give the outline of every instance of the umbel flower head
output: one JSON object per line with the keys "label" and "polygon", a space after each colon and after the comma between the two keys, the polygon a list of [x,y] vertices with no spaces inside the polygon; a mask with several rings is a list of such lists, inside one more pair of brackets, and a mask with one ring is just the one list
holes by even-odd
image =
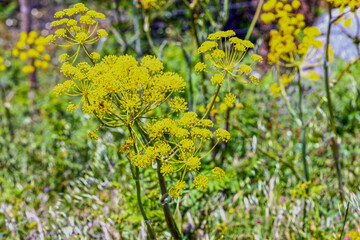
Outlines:
{"label": "umbel flower head", "polygon": [[[99,21],[101,19],[105,19],[105,15],[101,13],[97,12],[93,10],[89,10],[83,3],[78,3],[73,6],[73,8],[69,8],[55,13],[54,18],[58,18],[58,20],[53,21],[50,26],[58,28],[55,33],[46,37],[46,39],[49,43],[53,43],[59,46],[66,47],[71,47],[77,45],[79,46],[75,54],[67,59],[66,60],[74,58],[74,62],[78,54],[81,46],[85,48],[85,45],[95,43],[100,40],[101,37],[105,37],[109,34],[103,29],[98,29]],[[61,39],[63,40],[63,44],[58,44],[57,41]]]}
{"label": "umbel flower head", "polygon": [[[81,98],[77,105],[70,102],[68,106],[68,111],[76,111],[82,102],[82,109],[84,113],[94,114],[104,125],[111,127],[115,127],[124,125],[128,126],[134,121],[143,117],[147,112],[151,111],[167,100],[172,93],[183,91],[185,84],[184,80],[177,74],[170,72],[163,72],[163,65],[160,60],[153,56],[145,56],[140,63],[133,57],[128,55],[118,56],[109,55],[105,57],[94,66],[90,66],[87,62],[82,62],[74,66],[70,62],[65,62],[60,71],[69,79],[64,82],[59,84],[54,88],[54,92],[58,95],[80,96]],[[184,102],[176,98],[174,105],[174,111],[182,111],[185,109],[181,106]]]}
{"label": "umbel flower head", "polygon": [[[317,27],[312,26],[306,27],[304,20],[304,15],[300,13],[296,13],[301,6],[300,0],[268,0],[263,6],[264,13],[261,16],[262,21],[267,24],[277,23],[278,29],[271,30],[270,34],[268,59],[268,63],[271,64],[275,63],[286,68],[290,68],[290,74],[279,76],[279,83],[273,83],[270,88],[271,93],[275,98],[280,96],[281,90],[285,87],[289,85],[293,78],[297,69],[300,65],[309,68],[322,64],[322,57],[320,51],[322,47],[322,42],[316,38],[322,34]],[[301,75],[308,79],[315,81],[320,78],[315,71],[311,70],[306,73]],[[332,58],[333,50],[329,46],[330,61]],[[300,72],[302,72],[302,68],[300,68]]]}
{"label": "umbel flower head", "polygon": [[[228,142],[230,138],[230,133],[223,129],[217,129],[214,133],[210,130],[214,125],[212,121],[208,119],[199,119],[197,114],[193,112],[186,112],[180,119],[176,120],[168,118],[155,121],[151,123],[147,123],[145,128],[154,146],[146,146],[137,154],[134,153],[130,158],[134,165],[141,168],[150,166],[152,162],[157,159],[162,161],[161,172],[165,177],[179,172],[180,178],[173,188],[169,188],[169,196],[173,198],[177,198],[181,196],[186,187],[184,178],[189,172],[196,176],[193,183],[195,188],[199,190],[203,190],[207,188],[208,178],[204,175],[199,175],[203,158],[207,156],[216,146],[221,141]],[[224,172],[220,168],[216,168],[209,177],[214,177],[218,180],[222,179]],[[204,154],[202,154],[205,146],[216,135],[216,142],[212,148]]]}
{"label": "umbel flower head", "polygon": [[[314,56],[315,52],[307,54],[310,48],[313,48],[313,52],[322,47],[322,42],[315,37],[322,35],[320,31],[317,27],[306,27],[304,20],[304,15],[296,12],[300,7],[301,5],[300,1],[296,0],[288,0],[282,1],[272,0],[268,0],[263,6],[264,13],[261,16],[262,21],[266,24],[270,24],[274,22],[278,23],[279,30],[271,30],[270,35],[268,61],[271,64],[276,62],[290,64],[295,64],[304,60],[305,57],[310,57]],[[300,37],[300,32],[304,32],[304,36]]]}
{"label": "umbel flower head", "polygon": [[[221,85],[227,77],[229,85],[229,77],[244,84],[249,83],[243,81],[243,75],[249,76],[249,75],[252,71],[252,66],[257,62],[262,62],[262,57],[256,54],[252,55],[253,62],[251,65],[241,64],[249,48],[254,48],[254,44],[247,40],[243,40],[235,37],[235,32],[231,30],[226,31],[219,31],[208,36],[209,41],[205,41],[198,49],[198,54],[205,54],[205,59],[210,62],[210,66],[202,62],[197,63],[194,70],[198,72],[204,71],[208,73],[216,74],[211,81],[215,84]],[[250,76],[248,81],[256,85],[259,85],[259,80],[254,76]]]}
{"label": "umbel flower head", "polygon": [[[45,53],[45,49],[46,41],[44,36],[38,36],[37,31],[32,31],[28,34],[25,32],[21,32],[19,41],[16,44],[12,51],[12,55],[19,58],[22,61],[27,62],[27,65],[23,67],[22,71],[26,74],[29,74],[35,71],[36,68],[43,69],[47,69],[49,65],[50,55]],[[29,58],[32,61],[28,61]]]}

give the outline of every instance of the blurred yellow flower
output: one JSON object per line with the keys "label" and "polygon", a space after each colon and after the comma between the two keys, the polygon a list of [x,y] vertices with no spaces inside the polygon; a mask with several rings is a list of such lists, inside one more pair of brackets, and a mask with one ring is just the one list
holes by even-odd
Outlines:
{"label": "blurred yellow flower", "polygon": [[35,68],[42,69],[47,69],[49,65],[48,63],[50,60],[50,54],[44,54],[46,42],[44,36],[39,36],[35,31],[31,31],[28,35],[26,32],[21,32],[19,41],[16,43],[15,47],[12,51],[12,55],[19,58],[20,60],[25,62],[29,60],[28,65],[23,68],[23,73],[28,74],[35,72]]}

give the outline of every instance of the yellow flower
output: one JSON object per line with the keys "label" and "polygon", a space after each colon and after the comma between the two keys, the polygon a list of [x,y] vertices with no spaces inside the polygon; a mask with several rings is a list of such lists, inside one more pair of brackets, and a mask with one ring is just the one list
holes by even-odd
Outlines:
{"label": "yellow flower", "polygon": [[279,85],[277,83],[273,83],[270,87],[271,95],[275,98],[279,97],[280,95],[281,88],[277,86]]}
{"label": "yellow flower", "polygon": [[223,76],[220,74],[215,74],[211,79],[211,81],[214,86],[214,84],[223,85],[221,84],[225,81]]}
{"label": "yellow flower", "polygon": [[351,18],[347,18],[343,23],[343,26],[346,28],[350,28],[352,24],[352,22]]}
{"label": "yellow flower", "polygon": [[[314,27],[309,27],[305,28],[304,15],[296,12],[300,7],[301,4],[299,0],[294,0],[288,3],[288,1],[282,1],[270,0],[264,4],[263,8],[264,12],[261,16],[261,18],[265,24],[276,23],[278,26],[278,30],[271,30],[270,35],[268,61],[271,64],[276,62],[285,65],[287,64],[288,67],[295,66],[298,62],[302,62],[307,56],[313,56],[316,50],[322,47],[321,41],[320,41],[315,38],[321,34],[318,28]],[[313,53],[308,54],[310,47],[314,47]],[[300,38],[301,31],[304,31],[305,37]],[[322,63],[320,62],[316,64]]]}
{"label": "yellow flower", "polygon": [[221,129],[217,129],[215,132],[216,137],[220,140],[225,141],[223,142],[228,142],[230,139],[230,134],[227,130],[223,129],[219,128]]}
{"label": "yellow flower", "polygon": [[254,62],[250,65],[240,65],[246,54],[249,49],[254,47],[254,44],[247,40],[242,40],[236,37],[235,38],[235,31],[230,30],[226,31],[219,31],[208,36],[208,41],[203,42],[201,46],[198,49],[198,54],[204,54],[206,60],[210,61],[210,68],[204,63],[200,62],[196,64],[195,71],[204,71],[208,73],[218,74],[211,79],[213,84],[222,82],[220,76],[227,77],[229,82],[230,77],[233,79],[242,83],[249,83],[240,80],[244,74],[248,75],[252,70],[251,68],[255,62],[261,62],[262,58],[258,55],[253,55]]}
{"label": "yellow flower", "polygon": [[168,103],[170,107],[173,112],[183,112],[189,109],[187,107],[187,102],[185,102],[185,99],[178,97],[176,97],[174,98],[168,102]]}
{"label": "yellow flower", "polygon": [[201,72],[205,70],[206,68],[206,64],[201,62],[200,62],[196,64],[195,67],[195,71],[197,72]]}
{"label": "yellow flower", "polygon": [[203,175],[198,175],[200,176],[196,176],[193,182],[194,187],[198,190],[203,190],[207,189],[208,185],[208,179],[207,177]]}
{"label": "yellow flower", "polygon": [[4,60],[0,55],[0,71],[5,71],[6,70],[6,66],[4,64]]}
{"label": "yellow flower", "polygon": [[318,73],[312,70],[308,71],[307,70],[306,76],[305,74],[304,78],[309,79],[313,81],[317,81],[319,78],[319,77]]}
{"label": "yellow flower", "polygon": [[179,181],[177,182],[176,182],[175,186],[170,188],[168,193],[169,195],[172,199],[176,199],[182,196],[183,192],[186,187],[186,185],[184,181]]}
{"label": "yellow flower", "polygon": [[90,58],[96,61],[100,60],[101,57],[99,56],[101,55],[96,52],[92,52],[90,55]]}
{"label": "yellow flower", "polygon": [[164,163],[163,165],[162,163],[161,170],[162,171],[160,171],[163,176],[166,176],[172,174],[174,172],[174,168],[173,165],[172,165],[168,163]]}
{"label": "yellow flower", "polygon": [[215,178],[219,181],[221,180],[225,177],[225,173],[224,170],[220,169],[222,168],[216,167],[212,169],[212,173],[215,174],[212,176],[217,177]]}
{"label": "yellow flower", "polygon": [[234,105],[236,98],[234,94],[230,93],[226,94],[226,95],[224,100],[226,105],[231,108],[235,106]]}
{"label": "yellow flower", "polygon": [[[50,26],[53,27],[58,27],[54,34],[48,35],[45,40],[49,43],[53,43],[59,46],[65,47],[69,47],[78,45],[78,48],[75,54],[68,59],[75,59],[78,55],[81,46],[85,49],[85,45],[89,44],[93,44],[100,40],[101,37],[105,37],[109,34],[103,29],[98,29],[99,21],[101,19],[105,19],[105,15],[97,12],[93,10],[89,10],[83,3],[75,4],[73,8],[65,9],[61,11],[55,13],[54,18],[60,18],[52,22]],[[56,40],[60,40],[61,38],[65,44],[58,44]],[[76,15],[80,16],[77,19]]]}
{"label": "yellow flower", "polygon": [[193,171],[197,172],[200,168],[201,166],[201,162],[199,158],[197,157],[189,157],[189,158],[185,160],[185,164],[189,171]]}
{"label": "yellow flower", "polygon": [[19,55],[20,60],[25,61],[26,61],[28,56],[26,52],[21,52],[20,57]]}
{"label": "yellow flower", "polygon": [[266,24],[270,24],[276,20],[276,18],[275,14],[271,13],[263,13],[262,15],[261,13],[260,19]]}
{"label": "yellow flower", "polygon": [[34,72],[35,70],[35,68],[33,66],[29,65],[25,66],[24,66],[22,70],[25,74],[30,74]]}
{"label": "yellow flower", "polygon": [[160,9],[162,5],[163,5],[167,2],[164,0],[136,0],[134,1],[141,3],[136,6],[138,7],[142,6],[145,10],[151,10],[155,8],[156,9]]}
{"label": "yellow flower", "polygon": [[267,2],[263,4],[262,8],[264,12],[266,12],[270,11],[274,9],[277,3],[277,1],[275,0],[271,0],[267,1]]}
{"label": "yellow flower", "polygon": [[340,10],[342,13],[345,7],[349,7],[353,9],[355,9],[359,8],[359,4],[358,0],[326,0],[329,2],[335,6],[333,7],[340,8]]}
{"label": "yellow flower", "polygon": [[15,47],[12,51],[12,55],[15,57],[19,57],[20,60],[25,62],[29,58],[33,60],[30,65],[24,67],[23,72],[27,74],[34,72],[35,68],[48,69],[48,62],[50,59],[50,54],[44,54],[46,42],[44,36],[39,36],[35,31],[31,31],[28,35],[26,32],[21,32],[19,41],[16,43]]}
{"label": "yellow flower", "polygon": [[[209,151],[204,154],[202,154],[204,147],[208,145],[205,143],[213,138],[213,134],[210,130],[215,124],[209,119],[199,119],[197,114],[193,112],[186,112],[177,120],[166,118],[148,123],[145,128],[146,131],[152,142],[156,152],[159,154],[155,157],[163,162],[161,169],[161,172],[164,176],[178,172],[182,172],[179,182],[183,182],[187,172],[191,172],[194,174],[201,170],[201,160],[213,151],[213,150],[221,140],[227,142],[230,138],[230,133],[223,129],[217,129],[215,133],[217,140],[213,147]],[[203,189],[207,183],[206,178],[202,177],[194,181],[195,187]],[[174,196],[178,196],[177,188],[173,188],[171,191],[173,192]],[[166,151],[165,148],[162,146],[166,146]]]}
{"label": "yellow flower", "polygon": [[280,82],[281,80],[281,84],[285,86],[285,87],[289,85],[289,83],[293,80],[294,76],[295,75],[288,76],[287,74],[283,74],[281,77]]}
{"label": "yellow flower", "polygon": [[295,10],[297,10],[301,5],[301,4],[299,0],[294,0],[294,2],[293,0],[291,4],[293,8]]}
{"label": "yellow flower", "polygon": [[229,108],[228,107],[226,103],[221,103],[219,107],[219,110],[221,111],[225,111]]}
{"label": "yellow flower", "polygon": [[88,139],[98,140],[99,136],[98,138],[98,134],[97,136],[96,134],[94,131],[90,131],[87,136]]}
{"label": "yellow flower", "polygon": [[[153,57],[144,57],[140,65],[134,57],[126,55],[117,57],[110,55],[103,58],[93,67],[85,62],[82,62],[75,66],[68,62],[63,63],[61,71],[69,80],[59,84],[54,88],[54,92],[58,95],[81,96],[80,102],[83,104],[83,112],[93,114],[102,121],[102,123],[112,127],[121,126],[140,118],[147,113],[151,111],[167,100],[172,93],[178,92],[182,92],[185,86],[185,82],[181,77],[174,73],[162,71],[163,67],[160,61]],[[169,104],[179,111],[185,110],[185,100],[183,103],[180,98],[176,98]],[[67,59],[67,55],[63,55],[62,59]],[[157,63],[157,65],[152,64]]]}

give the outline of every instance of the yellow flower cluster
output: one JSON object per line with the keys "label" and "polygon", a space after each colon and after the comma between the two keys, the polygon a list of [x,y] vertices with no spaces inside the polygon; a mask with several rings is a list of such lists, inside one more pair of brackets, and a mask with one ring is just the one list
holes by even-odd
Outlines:
{"label": "yellow flower cluster", "polygon": [[45,46],[47,42],[43,36],[38,36],[37,32],[31,31],[28,35],[25,31],[20,34],[20,40],[16,44],[16,45],[12,51],[12,55],[19,58],[22,61],[26,61],[29,59],[28,65],[24,66],[22,70],[25,74],[29,74],[35,71],[35,68],[46,69],[48,68],[50,59],[50,54],[44,54],[45,50]]}
{"label": "yellow flower cluster", "polygon": [[281,87],[279,87],[278,83],[273,83],[270,87],[271,95],[275,98],[279,97],[281,94],[280,95],[281,89]]}
{"label": "yellow flower cluster", "polygon": [[[181,172],[180,180],[169,191],[169,197],[176,198],[182,195],[183,191],[186,187],[183,180],[187,172],[191,172],[196,176],[193,183],[194,187],[201,191],[207,188],[208,178],[204,175],[197,175],[201,167],[201,160],[209,154],[216,146],[221,141],[228,142],[230,138],[230,133],[223,129],[217,129],[214,134],[210,130],[214,125],[212,121],[208,119],[199,119],[197,114],[193,112],[185,112],[179,120],[167,118],[146,124],[146,130],[154,146],[147,146],[142,152],[137,154],[133,153],[131,159],[135,166],[140,167],[146,167],[151,165],[151,163],[157,159],[162,162],[161,173],[165,176],[170,175],[177,172]],[[200,156],[203,151],[205,145],[216,135],[216,142],[210,151]],[[219,168],[212,169],[213,177],[219,180],[224,177],[225,172]]]}
{"label": "yellow flower cluster", "polygon": [[6,70],[6,66],[5,66],[3,57],[0,56],[0,71],[5,71]]}
{"label": "yellow flower cluster", "polygon": [[[205,59],[211,63],[208,67],[206,63],[200,62],[195,65],[195,71],[199,72],[204,71],[210,73],[217,74],[211,79],[212,84],[222,84],[227,77],[228,81],[229,87],[230,89],[229,77],[230,78],[245,84],[249,82],[240,81],[244,74],[247,76],[252,72],[252,66],[257,62],[262,62],[262,57],[258,55],[252,55],[253,62],[251,65],[241,64],[249,48],[254,48],[254,44],[247,40],[243,40],[235,37],[235,32],[231,30],[226,31],[219,31],[208,36],[209,41],[205,41],[198,49],[198,54],[205,54]],[[259,80],[254,76],[250,76],[249,81],[258,86]]]}
{"label": "yellow flower cluster", "polygon": [[330,3],[335,7],[340,9],[342,13],[345,7],[350,7],[352,9],[356,9],[360,7],[360,3],[359,0],[326,0]]}
{"label": "yellow flower cluster", "polygon": [[148,10],[155,9],[159,9],[167,2],[164,0],[135,0],[138,4],[135,6],[138,8],[142,7],[143,9]]}
{"label": "yellow flower cluster", "polygon": [[[321,33],[317,27],[305,27],[304,15],[299,13],[296,14],[296,10],[301,6],[300,1],[296,0],[268,0],[263,6],[264,13],[261,16],[261,20],[266,24],[270,24],[276,22],[279,26],[279,30],[271,30],[271,37],[269,43],[270,51],[268,55],[268,60],[270,64],[280,61],[290,62],[291,63],[298,60],[295,55],[300,54],[302,58],[311,47],[318,48],[322,47],[321,41],[316,39]],[[301,39],[298,39],[299,35],[303,31],[305,36]]]}
{"label": "yellow flower cluster", "polygon": [[[296,12],[300,8],[301,4],[299,0],[268,0],[263,6],[264,13],[261,15],[261,19],[265,24],[278,23],[278,29],[271,30],[270,35],[268,61],[271,64],[275,63],[285,67],[289,67],[295,70],[300,64],[312,67],[322,64],[322,59],[318,51],[318,50],[322,48],[322,42],[316,38],[321,35],[320,30],[316,27],[311,26],[307,28],[304,19],[304,15]],[[278,83],[272,84],[270,88],[271,93],[275,98],[280,96],[281,89],[289,85],[293,78],[294,74],[293,72],[288,75],[282,75],[278,85]],[[320,78],[316,72],[311,70],[302,75],[306,78],[316,81]],[[332,51],[330,47],[329,52],[331,56]]]}
{"label": "yellow flower cluster", "polygon": [[[76,105],[70,102],[68,106],[68,111],[77,111],[81,102],[83,112],[93,114],[105,125],[111,127],[115,127],[125,125],[127,126],[137,119],[140,119],[143,115],[157,107],[168,99],[173,92],[182,92],[185,86],[184,80],[177,74],[170,72],[163,72],[163,63],[154,56],[145,56],[140,63],[133,57],[128,55],[118,56],[109,55],[105,57],[94,66],[90,66],[87,62],[81,62],[75,66],[68,62],[63,63],[61,71],[68,79],[54,88],[54,92],[58,95],[81,96],[80,102]],[[179,112],[186,110],[185,101],[180,98],[176,97],[169,104],[174,111]]]}
{"label": "yellow flower cluster", "polygon": [[[50,26],[53,27],[58,27],[54,34],[48,35],[46,38],[47,42],[56,44],[56,45],[64,47],[69,47],[73,46],[78,45],[76,53],[72,56],[64,60],[69,60],[74,58],[74,62],[78,54],[81,46],[85,49],[85,44],[91,44],[95,43],[100,40],[101,37],[105,37],[109,34],[103,29],[98,29],[99,21],[101,19],[105,19],[105,15],[101,13],[97,12],[93,10],[89,10],[83,3],[77,3],[71,8],[65,9],[61,11],[55,13],[54,17],[59,19],[52,22]],[[64,40],[64,44],[57,44],[55,41],[60,39]]]}
{"label": "yellow flower cluster", "polygon": [[[144,56],[139,63],[134,57],[128,55],[118,56],[109,55],[102,58],[98,53],[89,53],[84,45],[94,43],[107,34],[102,34],[102,30],[97,30],[98,36],[93,37],[99,22],[92,19],[105,19],[102,14],[89,10],[82,4],[75,4],[73,8],[67,9],[56,13],[54,17],[61,19],[53,22],[52,26],[64,26],[47,38],[50,43],[60,38],[69,43],[65,46],[79,45],[77,53],[71,57],[67,54],[60,55],[60,60],[63,64],[60,71],[68,79],[54,87],[54,93],[59,96],[66,95],[80,98],[77,104],[69,102],[67,111],[74,112],[81,106],[83,113],[91,114],[99,120],[102,125],[96,130],[88,132],[87,139],[98,140],[97,130],[103,126],[112,127],[124,126],[129,130],[130,136],[120,148],[120,153],[127,153],[132,165],[138,168],[149,167],[154,161],[161,162],[160,174],[167,176],[179,172],[182,176],[169,191],[169,197],[174,198],[181,197],[186,187],[184,179],[185,175],[190,172],[195,176],[193,183],[194,187],[200,190],[207,189],[209,176],[221,181],[226,173],[221,168],[214,168],[207,176],[198,174],[201,168],[201,160],[209,154],[217,146],[220,141],[228,142],[230,138],[230,133],[223,129],[217,129],[214,133],[209,129],[215,126],[210,119],[200,119],[196,113],[188,112],[187,103],[183,98],[178,97],[170,98],[171,94],[182,92],[185,87],[185,82],[178,74],[170,72],[164,72],[164,67],[162,62],[154,56]],[[145,121],[146,115],[165,102],[167,102],[172,112],[182,115],[178,120],[168,118],[155,118],[158,120]],[[231,60],[241,62],[248,48],[253,47],[252,42],[233,39],[234,43],[226,42],[227,48],[234,47],[241,49],[242,53],[238,56],[229,49],[226,53],[235,58]],[[251,66],[239,65],[235,61],[230,74],[250,75]],[[92,61],[92,67],[86,62],[74,63],[81,46]],[[215,136],[217,140],[209,152],[202,154],[204,147]],[[216,84],[222,84],[225,75],[220,71]],[[260,56],[253,55],[254,62],[263,60]],[[233,96],[229,95],[227,102],[233,102]],[[68,61],[74,58],[73,63]]]}
{"label": "yellow flower cluster", "polygon": [[343,27],[348,28],[350,28],[352,25],[352,19],[356,19],[357,17],[357,10],[360,6],[360,4],[359,0],[327,0],[333,7],[338,8],[339,8],[341,14],[342,13],[343,13],[346,7],[349,7],[352,16],[349,16],[349,13],[342,15],[340,15],[334,24],[337,24],[342,23]]}
{"label": "yellow flower cluster", "polygon": [[[360,235],[358,231],[356,230],[354,231],[352,231],[346,234],[348,235],[345,235],[351,239],[349,240],[360,240]],[[346,237],[345,239],[347,239]]]}

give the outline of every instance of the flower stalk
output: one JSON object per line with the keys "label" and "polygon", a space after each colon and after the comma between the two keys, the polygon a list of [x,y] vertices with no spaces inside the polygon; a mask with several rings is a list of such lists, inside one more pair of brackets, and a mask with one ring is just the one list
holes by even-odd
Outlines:
{"label": "flower stalk", "polygon": [[[161,197],[160,201],[163,209],[165,219],[169,230],[172,236],[175,240],[180,240],[182,239],[181,234],[175,222],[172,214],[168,200],[170,198],[166,197],[165,198]],[[168,192],[166,184],[164,177],[161,172],[161,168],[162,164],[160,160],[156,159],[157,167],[157,175],[160,187],[160,191],[162,196],[167,196]],[[135,122],[135,126],[139,132],[145,144],[146,144],[150,141],[149,137],[136,120]]]}
{"label": "flower stalk", "polygon": [[332,23],[331,21],[332,15],[332,5],[328,2],[328,9],[329,19],[327,27],[326,39],[325,50],[325,58],[323,62],[324,74],[324,82],[326,91],[327,103],[329,113],[332,135],[330,141],[330,145],[332,152],[336,170],[337,174],[338,183],[340,198],[342,202],[344,199],[344,190],[341,166],[340,156],[339,149],[339,145],[337,141],[338,137],[335,122],[335,118],[332,101],[330,89],[329,70],[329,53],[330,35]]}

